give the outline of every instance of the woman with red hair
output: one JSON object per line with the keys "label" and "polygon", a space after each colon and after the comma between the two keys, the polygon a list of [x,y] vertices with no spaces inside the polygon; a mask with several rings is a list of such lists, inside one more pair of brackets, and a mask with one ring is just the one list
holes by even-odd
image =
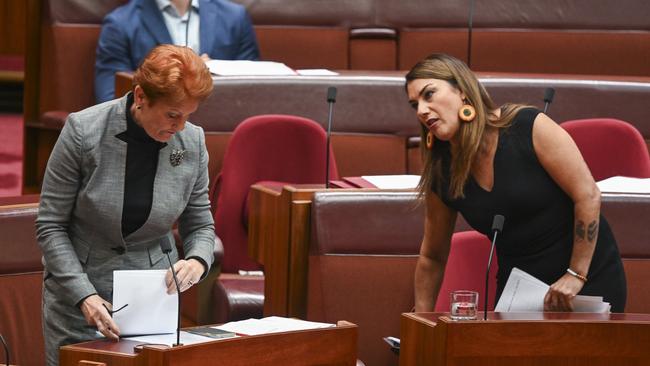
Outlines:
{"label": "woman with red hair", "polygon": [[[132,91],[121,98],[94,106],[69,116],[48,162],[44,179],[38,217],[36,221],[38,242],[42,249],[44,262],[43,321],[47,365],[57,365],[59,346],[97,338],[97,331],[107,338],[118,339],[121,331],[111,318],[113,271],[129,269],[168,269],[160,243],[171,246],[181,291],[185,291],[203,278],[212,263],[216,240],[208,195],[208,159],[203,130],[186,120],[212,92],[212,78],[203,60],[189,48],[163,44],[152,50],[135,73]],[[178,260],[172,228],[176,221],[183,241],[184,259]],[[166,279],[169,294],[176,291],[169,270]]]}

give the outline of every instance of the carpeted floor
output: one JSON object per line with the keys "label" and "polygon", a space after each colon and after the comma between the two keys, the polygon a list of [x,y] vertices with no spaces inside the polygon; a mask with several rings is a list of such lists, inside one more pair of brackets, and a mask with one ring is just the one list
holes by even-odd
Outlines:
{"label": "carpeted floor", "polygon": [[22,115],[18,114],[0,114],[0,197],[20,195],[22,191],[23,148],[23,124]]}

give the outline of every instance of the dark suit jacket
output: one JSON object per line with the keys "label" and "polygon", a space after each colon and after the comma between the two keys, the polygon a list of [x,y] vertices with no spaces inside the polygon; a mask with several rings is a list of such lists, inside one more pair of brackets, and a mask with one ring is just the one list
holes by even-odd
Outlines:
{"label": "dark suit jacket", "polygon": [[[158,8],[155,0],[132,0],[127,4],[117,8],[106,16],[104,20],[96,51],[95,76],[95,97],[97,102],[103,102],[114,98],[114,74],[118,71],[131,71],[136,69],[151,49],[160,44],[172,44],[171,37],[166,27],[162,14]],[[226,0],[199,0],[200,28],[200,54],[207,53],[212,59],[255,60],[259,58],[259,52],[251,21],[244,7]]]}

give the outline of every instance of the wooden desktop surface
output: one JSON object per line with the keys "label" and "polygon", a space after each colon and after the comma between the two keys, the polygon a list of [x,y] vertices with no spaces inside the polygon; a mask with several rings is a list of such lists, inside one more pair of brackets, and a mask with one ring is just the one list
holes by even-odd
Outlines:
{"label": "wooden desktop surface", "polygon": [[341,320],[336,327],[319,329],[277,333],[224,339],[198,344],[175,347],[146,345],[139,349],[135,348],[144,343],[128,340],[121,340],[117,342],[102,340],[91,341],[62,347],[60,353],[60,366],[77,366],[82,361],[102,362],[112,366],[195,365],[208,365],[216,363],[232,366],[245,365],[280,365],[295,366],[308,364],[327,365],[356,365],[358,329],[356,325]]}
{"label": "wooden desktop surface", "polygon": [[402,315],[401,334],[400,366],[415,365],[574,365],[650,365],[650,320],[650,314],[527,313],[488,313],[488,321],[453,321],[444,313],[406,313]]}

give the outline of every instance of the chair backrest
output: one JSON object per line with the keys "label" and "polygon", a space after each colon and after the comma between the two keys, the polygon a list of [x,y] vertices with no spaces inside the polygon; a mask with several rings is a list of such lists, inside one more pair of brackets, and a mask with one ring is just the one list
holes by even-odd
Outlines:
{"label": "chair backrest", "polygon": [[[325,182],[326,150],[326,132],[316,121],[301,117],[288,115],[261,115],[248,118],[235,128],[224,156],[223,167],[217,182],[216,197],[211,197],[216,204],[215,213],[215,228],[224,245],[223,272],[234,272],[240,269],[247,270],[260,269],[259,265],[250,259],[247,254],[246,208],[247,198],[251,185],[260,181],[273,181],[297,184],[316,184]],[[338,178],[336,163],[330,148],[330,179]]]}
{"label": "chair backrest", "polygon": [[400,313],[411,311],[413,304],[413,278],[423,231],[424,206],[416,205],[417,194],[413,192],[340,192],[330,190],[326,192],[316,192],[312,201],[311,218],[311,241],[310,245],[307,293],[307,320],[330,322],[344,319],[359,325],[358,357],[366,364],[382,366],[397,365],[398,358],[381,339],[386,336],[399,336]]}
{"label": "chair backrest", "polygon": [[110,0],[99,2],[89,2],[74,0],[45,0],[43,4],[43,10],[41,28],[39,106],[39,117],[46,112],[56,110],[70,112],[77,111],[95,104],[93,87],[95,55],[95,51],[101,28],[103,17],[115,8],[127,2],[126,0]]}
{"label": "chair backrest", "polygon": [[601,212],[608,222],[614,234],[624,266],[627,284],[627,297],[625,312],[630,313],[650,313],[650,293],[648,289],[648,280],[650,276],[650,227],[648,219],[650,216],[650,195],[611,193],[602,193]]}
{"label": "chair backrest", "polygon": [[14,200],[7,206],[0,206],[0,249],[3,253],[0,257],[0,332],[7,341],[12,357],[12,364],[23,365],[44,365],[45,356],[41,319],[41,298],[43,278],[43,266],[41,262],[41,251],[37,243],[34,224],[38,210],[38,203],[21,203],[31,201],[33,197],[29,197],[24,201]]}
{"label": "chair backrest", "polygon": [[[491,244],[490,240],[485,235],[472,230],[453,234],[451,247],[445,271],[444,279],[439,292],[435,308],[439,312],[450,312],[450,292],[457,290],[471,290],[479,293],[478,310],[484,310],[486,268]],[[497,261],[495,252],[490,268],[488,310],[494,309],[495,303]]]}
{"label": "chair backrest", "polygon": [[577,145],[593,176],[596,181],[602,180],[614,176],[623,176],[644,178],[650,176],[650,157],[643,137],[635,127],[628,123],[617,119],[605,118],[596,118],[567,121],[560,125],[569,133]]}
{"label": "chair backrest", "polygon": [[[417,192],[375,191],[346,191],[331,190],[315,193],[312,201],[311,212],[311,236],[307,285],[307,320],[330,322],[345,319],[359,325],[359,358],[369,365],[389,366],[397,364],[397,359],[381,339],[386,336],[398,336],[400,328],[400,314],[411,310],[414,304],[414,274],[423,235],[424,217],[424,205],[417,205]],[[462,245],[477,252],[471,253],[452,249],[452,254],[466,255],[474,258],[452,260],[448,267],[448,276],[458,273],[464,277],[475,270],[465,268],[466,263],[482,262],[476,269],[484,268],[485,256],[481,254],[489,249],[489,242],[486,250],[469,245]],[[457,280],[453,281],[448,278],[444,282],[458,284],[463,289],[475,289]],[[465,220],[458,220],[455,230],[467,228]],[[477,273],[476,283],[481,283],[484,276]],[[457,272],[451,270],[451,266],[461,266]],[[453,246],[458,241],[455,233]],[[292,273],[292,279],[300,274]]]}

